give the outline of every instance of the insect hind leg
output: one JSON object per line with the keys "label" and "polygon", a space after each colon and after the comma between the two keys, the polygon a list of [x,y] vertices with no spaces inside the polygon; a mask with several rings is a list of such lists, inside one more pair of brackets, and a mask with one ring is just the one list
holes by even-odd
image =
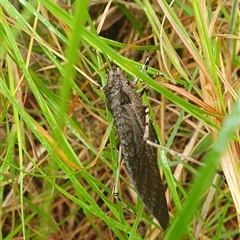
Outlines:
{"label": "insect hind leg", "polygon": [[119,197],[118,187],[119,183],[120,175],[121,165],[123,161],[122,156],[122,148],[120,145],[119,150],[118,165],[116,176],[116,177],[113,190],[113,194],[116,200],[122,201],[121,200]]}
{"label": "insect hind leg", "polygon": [[[119,185],[120,179],[120,175],[121,165],[123,161],[122,156],[122,148],[120,144],[119,150],[118,165],[116,176],[116,177],[113,189],[113,193],[115,200],[121,202],[126,209],[132,214],[136,216],[136,213],[125,204],[119,197],[118,187]],[[142,221],[140,221],[140,224],[142,229],[141,238],[144,239],[146,234],[146,227],[144,222]]]}

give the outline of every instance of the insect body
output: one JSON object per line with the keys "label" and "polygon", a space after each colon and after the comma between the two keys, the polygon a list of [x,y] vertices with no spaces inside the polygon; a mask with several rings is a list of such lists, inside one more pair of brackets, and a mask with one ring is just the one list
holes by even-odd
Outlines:
{"label": "insect body", "polygon": [[[160,176],[157,160],[157,149],[154,147],[146,143],[144,136],[146,124],[145,110],[147,109],[146,105],[142,102],[140,95],[134,91],[130,83],[121,69],[117,67],[110,71],[109,72],[107,77],[108,81],[106,85],[103,89],[106,97],[106,104],[113,116],[119,137],[123,156],[128,173],[135,188],[139,196],[148,210],[159,222],[163,229],[167,229],[169,220],[168,210],[167,206],[162,182]],[[150,120],[148,124],[148,139],[153,142],[159,143],[158,142],[154,128]]]}

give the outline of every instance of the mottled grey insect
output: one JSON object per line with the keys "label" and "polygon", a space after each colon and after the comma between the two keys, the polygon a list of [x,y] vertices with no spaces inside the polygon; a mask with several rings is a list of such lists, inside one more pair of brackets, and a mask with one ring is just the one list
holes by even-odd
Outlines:
{"label": "mottled grey insect", "polygon": [[146,114],[148,110],[147,106],[142,102],[141,95],[133,90],[133,85],[124,75],[123,71],[119,67],[115,67],[109,72],[107,77],[108,81],[106,85],[103,89],[106,97],[106,104],[113,116],[119,137],[123,157],[128,173],[135,188],[139,196],[148,210],[158,221],[163,229],[167,229],[169,221],[169,215],[163,186],[157,162],[157,149],[154,147],[146,143],[146,126],[147,128],[147,138],[152,142],[158,143],[157,136],[151,121],[146,122]]}

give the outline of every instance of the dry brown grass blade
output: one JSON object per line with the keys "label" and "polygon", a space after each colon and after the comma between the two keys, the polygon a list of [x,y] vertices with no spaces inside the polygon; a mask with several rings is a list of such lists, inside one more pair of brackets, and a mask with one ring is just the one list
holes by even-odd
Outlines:
{"label": "dry brown grass blade", "polygon": [[219,113],[213,108],[212,107],[201,100],[193,95],[182,88],[176,86],[171,84],[166,83],[162,83],[160,84],[175,92],[188,99],[192,102],[196,104],[198,106],[202,108],[208,112],[217,116],[218,117],[220,117],[220,113]]}
{"label": "dry brown grass blade", "polygon": [[238,220],[238,227],[240,231],[240,158],[238,148],[239,150],[239,143],[232,142],[228,147],[227,151],[225,153],[222,157],[221,161],[221,165],[229,187],[236,209],[236,212]]}

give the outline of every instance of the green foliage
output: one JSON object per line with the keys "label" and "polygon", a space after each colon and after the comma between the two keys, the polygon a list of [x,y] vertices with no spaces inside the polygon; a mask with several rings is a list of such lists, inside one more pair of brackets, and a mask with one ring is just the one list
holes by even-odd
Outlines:
{"label": "green foliage", "polygon": [[[236,181],[240,178],[239,160],[233,147],[240,143],[238,131],[240,123],[239,80],[236,75],[240,60],[237,51],[237,36],[239,28],[239,17],[236,0],[230,5],[225,2],[220,6],[211,5],[207,2],[205,7],[195,0],[189,2],[175,1],[171,6],[164,0],[151,5],[149,1],[128,2],[124,5],[117,3],[95,5],[88,1],[81,0],[65,6],[61,6],[50,0],[32,1],[15,1],[14,6],[10,1],[2,0],[0,11],[1,60],[0,91],[0,186],[0,214],[1,218],[0,239],[12,239],[18,237],[25,239],[108,239],[112,236],[118,239],[141,239],[139,223],[142,219],[148,226],[147,239],[199,239],[205,236],[211,239],[233,239],[238,233],[236,201],[232,196],[235,187],[238,200],[239,184],[226,186],[219,180],[213,183],[215,172],[220,163],[225,166],[222,158],[231,143],[233,165],[238,162],[235,167]],[[159,137],[163,144],[180,152],[184,151],[186,145],[191,148],[186,154],[195,153],[194,157],[200,159],[202,154],[208,152],[204,158],[205,167],[197,167],[191,163],[170,156],[161,150],[159,159],[170,194],[168,194],[171,223],[167,232],[163,234],[160,228],[143,209],[141,201],[135,201],[129,196],[132,191],[126,174],[122,170],[120,196],[125,204],[135,212],[137,216],[130,216],[122,203],[113,201],[112,190],[117,167],[118,155],[118,140],[111,115],[105,107],[103,93],[95,85],[105,86],[106,80],[106,70],[102,66],[107,61],[110,68],[113,63],[124,69],[130,79],[137,75],[143,83],[148,83],[149,93],[143,96],[144,102],[149,105]],[[143,59],[151,53],[153,58],[148,71],[152,75],[160,70],[165,78],[154,80],[140,70]],[[107,7],[116,12],[108,17],[104,24],[109,25],[106,31],[115,30],[111,38],[97,30],[98,23],[105,18],[108,12]],[[206,195],[213,190],[210,206],[205,205]],[[122,16],[120,26],[115,27],[114,16]],[[168,87],[165,83],[180,84],[178,91]],[[142,40],[135,44],[129,45],[137,40]],[[224,173],[229,180],[229,172]],[[196,230],[201,225],[201,232]],[[202,216],[205,210],[207,216]],[[194,135],[198,128],[198,135]]]}

